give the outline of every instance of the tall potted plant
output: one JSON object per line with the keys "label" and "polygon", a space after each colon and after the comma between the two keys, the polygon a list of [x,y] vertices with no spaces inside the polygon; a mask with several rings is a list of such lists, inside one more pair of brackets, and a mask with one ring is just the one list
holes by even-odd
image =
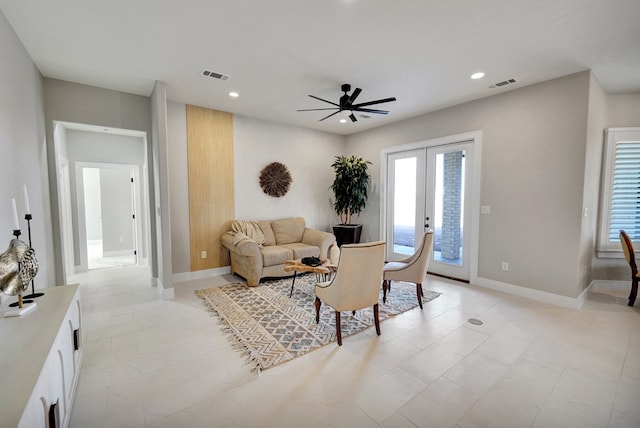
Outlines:
{"label": "tall potted plant", "polygon": [[334,209],[340,219],[341,224],[333,226],[334,236],[335,234],[338,246],[348,243],[359,243],[362,228],[362,224],[352,224],[352,216],[359,215],[366,205],[367,197],[367,188],[370,180],[370,176],[368,172],[368,166],[372,163],[356,155],[351,156],[336,156],[335,161],[331,164],[335,174],[335,178],[333,183],[330,187],[334,194]]}

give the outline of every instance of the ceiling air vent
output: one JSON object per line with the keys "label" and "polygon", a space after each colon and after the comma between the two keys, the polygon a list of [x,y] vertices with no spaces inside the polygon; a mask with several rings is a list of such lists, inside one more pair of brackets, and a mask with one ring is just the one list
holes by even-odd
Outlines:
{"label": "ceiling air vent", "polygon": [[512,78],[493,84],[495,85],[491,85],[490,88],[497,88],[502,87],[513,84],[517,83],[516,79]]}
{"label": "ceiling air vent", "polygon": [[225,81],[229,79],[231,77],[228,75],[221,74],[207,69],[203,69],[202,74],[203,76],[212,78]]}

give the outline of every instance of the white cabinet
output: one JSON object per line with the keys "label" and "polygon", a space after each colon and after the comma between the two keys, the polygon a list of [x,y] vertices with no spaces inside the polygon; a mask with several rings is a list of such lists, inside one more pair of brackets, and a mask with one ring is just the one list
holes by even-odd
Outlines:
{"label": "white cabinet", "polygon": [[36,299],[37,309],[21,317],[0,318],[0,368],[3,374],[0,382],[0,426],[5,427],[36,428],[41,427],[45,428],[64,427],[68,425],[82,358],[82,323],[80,305],[80,295],[78,285],[67,285],[43,289],[45,295]]}

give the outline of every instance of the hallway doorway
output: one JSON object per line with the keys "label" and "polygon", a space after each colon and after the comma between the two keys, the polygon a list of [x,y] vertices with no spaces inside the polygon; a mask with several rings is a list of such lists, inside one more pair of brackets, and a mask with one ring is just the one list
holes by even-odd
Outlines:
{"label": "hallway doorway", "polygon": [[150,265],[149,252],[151,248],[150,201],[147,136],[145,132],[65,122],[56,122],[54,134],[59,195],[58,201],[60,215],[63,274],[67,284],[70,276],[91,270],[140,265]]}
{"label": "hallway doorway", "polygon": [[84,211],[87,252],[87,269],[96,269],[132,265],[137,263],[137,233],[134,177],[137,175],[135,166],[129,165],[93,165],[81,163],[82,174],[75,175],[82,178],[82,186],[84,197]]}

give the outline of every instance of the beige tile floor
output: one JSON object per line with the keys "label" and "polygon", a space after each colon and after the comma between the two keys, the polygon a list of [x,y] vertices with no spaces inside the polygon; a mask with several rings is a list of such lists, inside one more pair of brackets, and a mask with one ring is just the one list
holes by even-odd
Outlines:
{"label": "beige tile floor", "polygon": [[[345,339],[341,349],[333,344],[258,375],[249,368],[210,314],[204,310],[192,291],[235,281],[230,275],[175,284],[175,300],[161,300],[144,267],[92,271],[72,278],[81,284],[85,335],[84,356],[70,427],[394,427],[543,427],[640,427],[640,308],[626,307],[626,291],[600,291],[591,295],[581,311],[566,309],[430,276],[425,287],[444,293],[424,306],[424,310],[415,309],[381,323],[382,335],[378,338],[372,329]],[[472,316],[485,322],[480,327],[467,322]]]}

